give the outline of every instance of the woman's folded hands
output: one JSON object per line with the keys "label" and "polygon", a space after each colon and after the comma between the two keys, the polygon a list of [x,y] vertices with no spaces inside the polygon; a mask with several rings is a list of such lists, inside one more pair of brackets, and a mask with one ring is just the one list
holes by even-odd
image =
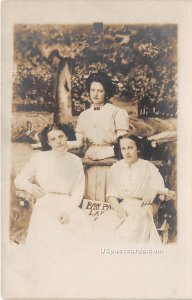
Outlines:
{"label": "woman's folded hands", "polygon": [[94,150],[91,149],[86,152],[85,158],[88,158],[92,160],[100,160],[108,158],[114,157],[114,151],[112,146],[110,147],[108,147],[104,149],[95,150],[93,149]]}

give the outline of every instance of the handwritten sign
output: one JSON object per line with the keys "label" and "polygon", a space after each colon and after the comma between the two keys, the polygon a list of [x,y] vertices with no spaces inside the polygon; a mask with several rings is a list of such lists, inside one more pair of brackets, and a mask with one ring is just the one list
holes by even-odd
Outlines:
{"label": "handwritten sign", "polygon": [[95,220],[101,215],[108,210],[111,209],[111,205],[109,203],[105,202],[97,201],[86,199],[84,199],[83,202],[82,210],[94,221]]}

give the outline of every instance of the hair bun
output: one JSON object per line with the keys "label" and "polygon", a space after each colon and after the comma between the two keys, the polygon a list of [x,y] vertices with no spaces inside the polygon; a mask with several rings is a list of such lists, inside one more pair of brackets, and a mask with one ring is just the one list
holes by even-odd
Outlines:
{"label": "hair bun", "polygon": [[88,78],[87,78],[85,83],[87,92],[90,92],[90,87],[92,82],[98,82],[102,84],[105,90],[107,100],[108,99],[110,99],[114,95],[116,91],[116,87],[114,83],[112,81],[110,77],[104,72],[94,72],[96,73],[91,73]]}

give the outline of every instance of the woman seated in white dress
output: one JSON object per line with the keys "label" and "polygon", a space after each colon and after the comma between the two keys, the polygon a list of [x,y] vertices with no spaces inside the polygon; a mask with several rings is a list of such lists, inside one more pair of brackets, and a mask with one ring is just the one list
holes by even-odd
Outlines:
{"label": "woman seated in white dress", "polygon": [[[84,170],[80,158],[73,154],[67,152],[67,139],[76,138],[71,136],[70,129],[66,125],[60,124],[54,124],[46,127],[42,132],[43,146],[44,150],[51,150],[49,151],[43,151],[36,153],[20,172],[15,179],[15,184],[16,188],[27,192],[37,199],[33,209],[29,225],[28,234],[26,240],[27,244],[36,245],[43,242],[51,244],[56,242],[65,243],[64,235],[73,232],[73,234],[77,233],[79,229],[87,226],[88,222],[85,215],[79,207],[83,197],[85,185]],[[31,178],[35,178],[36,184],[31,182]]]}
{"label": "woman seated in white dress", "polygon": [[[128,118],[128,113],[124,110],[108,102],[115,93],[115,87],[108,75],[102,72],[98,72],[90,75],[86,81],[86,88],[90,96],[92,106],[88,109],[82,112],[79,117],[76,128],[76,141],[68,142],[68,145],[70,149],[78,148],[86,144],[88,147],[84,157],[93,160],[100,160],[114,157],[114,144],[117,140],[118,136],[127,134],[129,129]],[[85,197],[94,200],[106,201],[106,175],[109,167],[105,166],[92,166],[85,169],[86,179],[86,186]]]}
{"label": "woman seated in white dress", "polygon": [[141,149],[141,143],[139,138],[133,135],[127,135],[119,138],[119,144],[121,152],[123,158],[114,164],[110,169],[108,175],[107,200],[111,205],[111,210],[104,213],[95,223],[95,231],[97,236],[101,238],[117,238],[129,242],[161,242],[153,219],[153,209],[152,204],[158,193],[167,194],[167,198],[171,192],[165,188],[163,179],[157,168],[151,162],[139,158],[139,153]]}

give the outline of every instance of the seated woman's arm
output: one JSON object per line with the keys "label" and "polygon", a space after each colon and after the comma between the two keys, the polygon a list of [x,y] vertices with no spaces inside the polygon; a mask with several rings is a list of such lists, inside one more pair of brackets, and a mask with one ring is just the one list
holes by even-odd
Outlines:
{"label": "seated woman's arm", "polygon": [[126,212],[123,208],[119,203],[118,199],[114,197],[107,197],[107,202],[109,202],[111,206],[112,209],[116,211],[118,216],[122,219],[125,219],[127,216]]}
{"label": "seated woman's arm", "polygon": [[118,200],[118,192],[116,186],[116,180],[114,179],[114,175],[116,171],[115,170],[113,165],[109,170],[107,176],[107,202],[109,202],[111,206],[112,209],[116,211],[118,216],[122,219],[125,219],[127,216],[126,212],[120,204]]}
{"label": "seated woman's arm", "polygon": [[30,182],[30,178],[31,180],[36,174],[37,165],[36,158],[37,155],[34,155],[31,159],[24,167],[16,177],[14,181],[14,182],[16,189],[23,190],[27,192],[33,196],[34,198],[38,198],[42,197],[45,193],[40,186],[37,185]]}
{"label": "seated woman's arm", "polygon": [[162,194],[160,193],[166,194],[168,193],[168,189],[166,188],[165,187],[163,178],[160,173],[157,167],[156,167],[151,163],[150,162],[149,168],[149,172],[150,172],[149,176],[149,180],[148,185],[146,188],[146,190],[143,199],[143,204],[151,204],[154,200],[157,195],[158,194]]}

